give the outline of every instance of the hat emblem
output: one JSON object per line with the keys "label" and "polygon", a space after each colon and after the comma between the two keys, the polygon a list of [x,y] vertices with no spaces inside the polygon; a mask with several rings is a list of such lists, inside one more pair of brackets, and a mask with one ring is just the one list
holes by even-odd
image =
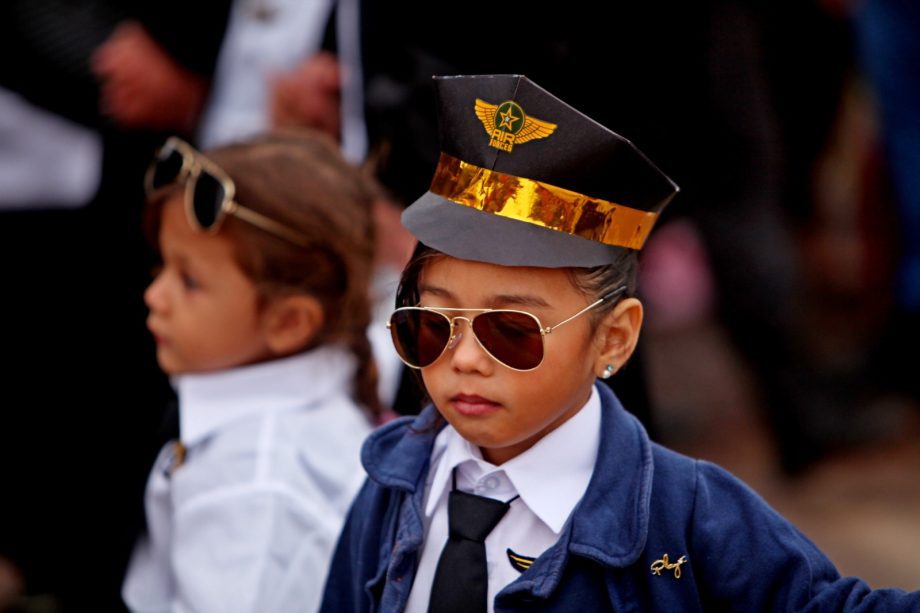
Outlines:
{"label": "hat emblem", "polygon": [[521,144],[532,140],[545,138],[551,135],[557,128],[557,124],[550,123],[527,115],[520,105],[509,99],[496,105],[477,98],[475,102],[475,112],[490,138],[489,145],[502,151],[511,152],[515,144]]}

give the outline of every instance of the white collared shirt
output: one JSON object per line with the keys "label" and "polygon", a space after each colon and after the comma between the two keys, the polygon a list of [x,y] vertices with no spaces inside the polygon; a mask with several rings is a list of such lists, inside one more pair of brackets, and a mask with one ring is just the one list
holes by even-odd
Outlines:
{"label": "white collared shirt", "polygon": [[92,200],[99,187],[102,171],[103,143],[98,133],[70,120],[34,105],[18,94],[0,87],[0,209],[26,209],[34,207],[75,208],[84,206]]}
{"label": "white collared shirt", "polygon": [[130,610],[143,612],[312,611],[318,607],[331,555],[348,507],[365,476],[359,460],[360,446],[371,428],[361,409],[349,398],[356,361],[344,348],[327,346],[297,356],[225,371],[177,377],[181,438],[188,451],[184,463],[170,472],[172,445],[165,447],[150,473],[145,500],[149,533],[137,543],[122,590]]}
{"label": "white collared shirt", "polygon": [[290,71],[320,48],[323,35],[332,7],[331,0],[234,0],[218,58],[210,97],[206,105],[199,128],[199,144],[206,149],[227,143],[245,139],[267,130],[270,126],[270,102],[272,79],[276,76]]}
{"label": "white collared shirt", "polygon": [[437,436],[433,448],[423,511],[426,535],[406,610],[411,613],[427,611],[432,586],[437,563],[448,536],[447,499],[452,486],[451,473],[456,466],[458,490],[504,501],[520,496],[485,541],[488,575],[488,610],[492,612],[495,595],[521,575],[521,561],[516,569],[511,557],[534,560],[557,541],[568,518],[587,488],[596,461],[600,435],[601,407],[598,391],[593,387],[589,400],[580,411],[525,452],[500,466],[493,465],[483,459],[479,449],[462,438],[452,427],[448,426]]}
{"label": "white collared shirt", "polygon": [[270,128],[272,81],[279,75],[289,72],[319,51],[333,5],[336,9],[337,60],[343,67],[340,110],[341,116],[341,147],[346,158],[355,163],[363,162],[367,152],[367,136],[364,117],[360,28],[360,3],[355,0],[234,0],[218,59],[210,97],[206,104],[199,127],[198,142],[205,149],[251,137]]}

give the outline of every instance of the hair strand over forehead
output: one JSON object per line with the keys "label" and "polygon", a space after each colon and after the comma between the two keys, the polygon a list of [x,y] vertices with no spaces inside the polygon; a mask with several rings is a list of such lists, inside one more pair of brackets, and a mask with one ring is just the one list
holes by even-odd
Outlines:
{"label": "hair strand over forehead", "polygon": [[[635,295],[638,269],[638,252],[631,250],[623,250],[616,261],[608,265],[589,268],[566,268],[573,286],[588,297],[591,302],[624,285],[628,287],[625,295]],[[417,305],[420,299],[418,285],[421,274],[425,267],[435,259],[446,255],[419,242],[410,261],[405,267],[397,293],[396,307],[411,306]],[[595,323],[601,320],[605,314],[614,308],[618,301],[612,301],[608,304],[602,304],[591,313],[591,320]]]}

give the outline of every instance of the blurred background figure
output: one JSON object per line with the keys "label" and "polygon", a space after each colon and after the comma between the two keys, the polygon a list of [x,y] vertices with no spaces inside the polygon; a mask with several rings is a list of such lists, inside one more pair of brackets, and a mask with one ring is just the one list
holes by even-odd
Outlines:
{"label": "blurred background figure", "polygon": [[[136,21],[124,21],[93,55],[93,69],[101,84],[101,107],[119,126],[184,134],[205,149],[244,140],[272,128],[303,127],[319,130],[337,140],[350,161],[361,164],[368,149],[363,115],[358,10],[358,0],[299,2],[258,2],[239,0],[230,3],[227,25],[219,47],[213,79],[205,79],[198,73],[186,69]],[[374,277],[375,325],[369,330],[380,369],[380,394],[388,406],[393,404],[399,383],[401,367],[383,325],[395,298],[398,274],[411,252],[414,240],[398,223],[398,211],[385,191],[379,192],[374,209],[379,222],[388,225],[377,249],[378,261]]]}
{"label": "blurred background figure", "polygon": [[[15,568],[19,583],[12,600],[14,609],[120,611],[119,588],[130,547],[142,517],[141,497],[164,401],[171,392],[154,359],[153,345],[144,330],[145,309],[141,298],[153,260],[140,228],[144,170],[166,128],[173,131],[178,98],[197,105],[210,78],[227,13],[219,2],[200,7],[173,1],[124,3],[101,0],[13,0],[0,6],[0,51],[7,60],[0,64],[0,246],[5,293],[2,303],[5,401],[0,431],[0,480],[4,502],[0,511],[0,554]],[[135,120],[137,98],[160,109],[162,120],[149,125]],[[160,98],[130,97],[124,93],[148,84]],[[117,66],[142,64],[142,80],[128,78]],[[173,61],[164,65],[148,61],[159,50],[167,50]],[[144,40],[136,49],[126,39]]]}
{"label": "blurred background figure", "polygon": [[[257,2],[238,0],[232,3],[227,31],[222,42],[211,92],[201,110],[196,135],[201,146],[207,148],[246,138],[271,128],[304,127],[319,130],[337,140],[348,160],[358,164],[364,163],[367,153],[367,133],[364,117],[364,87],[362,73],[360,30],[362,22],[358,0],[324,0],[309,2]],[[384,323],[394,302],[399,273],[411,253],[414,241],[398,222],[399,208],[385,189],[378,193],[374,209],[377,222],[383,226],[379,236],[373,286],[374,320],[369,332],[380,371],[379,388],[381,397],[387,406],[393,406],[399,386],[402,367],[392,348]]]}
{"label": "blurred background figure", "polygon": [[271,126],[281,127],[297,125],[319,129],[339,140],[348,158],[355,162],[362,162],[366,152],[366,134],[363,121],[358,5],[358,0],[324,0],[309,2],[256,2],[237,0],[232,5],[227,31],[221,46],[213,91],[204,110],[199,131],[202,146],[208,147],[262,132]]}
{"label": "blurred background figure", "polygon": [[92,69],[101,82],[101,108],[122,127],[158,129],[190,135],[204,147],[237,142],[275,127],[298,126],[318,129],[338,140],[351,161],[362,162],[366,153],[366,133],[363,120],[358,0],[320,0],[312,2],[281,2],[238,0],[229,3],[227,23],[221,39],[213,78],[205,78],[198,72],[185,68],[182,55],[174,56],[170,47],[159,43],[138,21],[124,20],[93,55]]}

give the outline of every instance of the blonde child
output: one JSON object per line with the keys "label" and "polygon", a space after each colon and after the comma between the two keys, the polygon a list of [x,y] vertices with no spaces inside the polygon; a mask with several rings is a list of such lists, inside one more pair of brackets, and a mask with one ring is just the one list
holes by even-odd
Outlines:
{"label": "blonde child", "polygon": [[358,450],[380,408],[376,396],[376,374],[366,333],[370,315],[367,295],[373,256],[372,192],[361,175],[345,162],[334,145],[315,135],[283,133],[200,153],[176,137],[169,139],[150,168],[147,179],[151,215],[163,266],[145,293],[149,329],[156,339],[158,363],[172,377],[178,396],[180,441],[163,449],[151,473],[145,497],[148,534],[137,544],[122,591],[131,611],[300,611],[316,609],[330,556],[347,507],[363,477]]}
{"label": "blonde child", "polygon": [[432,403],[415,419],[398,420],[372,433],[361,453],[369,477],[352,507],[334,558],[324,596],[322,611],[484,612],[489,611],[763,611],[920,610],[920,592],[872,591],[856,578],[841,578],[829,560],[804,536],[738,480],[712,464],[687,458],[651,442],[640,424],[596,378],[611,378],[632,355],[644,312],[635,295],[637,252],[677,187],[629,142],[589,119],[521,76],[443,77],[437,81],[442,154],[429,191],[405,211],[402,221],[421,243],[405,271],[390,328],[397,351],[408,365],[418,369]]}

